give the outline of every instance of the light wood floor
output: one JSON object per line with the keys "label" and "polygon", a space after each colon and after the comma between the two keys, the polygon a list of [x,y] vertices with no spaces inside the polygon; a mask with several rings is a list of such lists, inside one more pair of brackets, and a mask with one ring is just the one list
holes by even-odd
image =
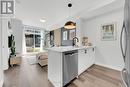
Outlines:
{"label": "light wood floor", "polygon": [[[53,87],[53,85],[48,81],[47,76],[47,67],[41,67],[37,64],[38,65],[32,65],[28,64],[27,59],[25,58],[23,58],[21,66],[16,66],[11,68],[4,73],[5,79],[4,86],[2,87]],[[68,87],[123,87],[122,84],[120,73],[120,72],[110,69],[96,65],[93,66],[79,76],[79,78],[73,81]]]}

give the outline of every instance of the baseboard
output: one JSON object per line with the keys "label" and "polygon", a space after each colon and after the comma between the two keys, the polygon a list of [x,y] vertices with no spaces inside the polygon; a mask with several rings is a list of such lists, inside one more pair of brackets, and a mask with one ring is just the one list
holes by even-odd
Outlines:
{"label": "baseboard", "polygon": [[103,64],[99,63],[96,63],[94,64],[102,66],[112,69],[119,71],[122,71],[122,68],[118,67],[115,67]]}
{"label": "baseboard", "polygon": [[0,83],[0,87],[3,87],[3,84],[4,80],[1,80]]}
{"label": "baseboard", "polygon": [[[91,65],[84,69],[85,69],[79,72],[78,72],[78,75],[82,74],[84,72],[89,68],[95,64],[91,64]],[[78,71],[79,71],[79,70]]]}
{"label": "baseboard", "polygon": [[8,70],[9,66],[7,65],[8,66],[3,66],[3,70]]}

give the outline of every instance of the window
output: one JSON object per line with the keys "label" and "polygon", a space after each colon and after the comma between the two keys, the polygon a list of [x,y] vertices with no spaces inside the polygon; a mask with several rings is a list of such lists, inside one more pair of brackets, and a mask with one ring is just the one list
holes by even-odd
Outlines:
{"label": "window", "polygon": [[39,52],[41,48],[41,43],[42,45],[41,41],[42,43],[41,39],[42,41],[41,37],[42,39],[42,33],[41,35],[42,30],[40,28],[29,26],[24,26],[25,31],[25,35],[26,47],[27,52]]}

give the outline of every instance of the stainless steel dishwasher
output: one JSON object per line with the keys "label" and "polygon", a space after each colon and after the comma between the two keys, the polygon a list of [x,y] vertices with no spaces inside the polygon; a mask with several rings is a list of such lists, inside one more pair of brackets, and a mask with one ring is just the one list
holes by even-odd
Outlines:
{"label": "stainless steel dishwasher", "polygon": [[76,50],[72,51],[68,51],[63,53],[63,86],[67,85],[69,83],[78,76],[78,51]]}

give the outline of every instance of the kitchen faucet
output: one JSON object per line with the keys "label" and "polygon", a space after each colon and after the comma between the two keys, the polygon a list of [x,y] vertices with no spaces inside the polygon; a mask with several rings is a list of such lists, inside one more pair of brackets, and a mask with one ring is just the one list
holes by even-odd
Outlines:
{"label": "kitchen faucet", "polygon": [[76,46],[76,41],[79,42],[79,39],[76,37],[74,37],[72,41],[73,42],[73,46]]}

